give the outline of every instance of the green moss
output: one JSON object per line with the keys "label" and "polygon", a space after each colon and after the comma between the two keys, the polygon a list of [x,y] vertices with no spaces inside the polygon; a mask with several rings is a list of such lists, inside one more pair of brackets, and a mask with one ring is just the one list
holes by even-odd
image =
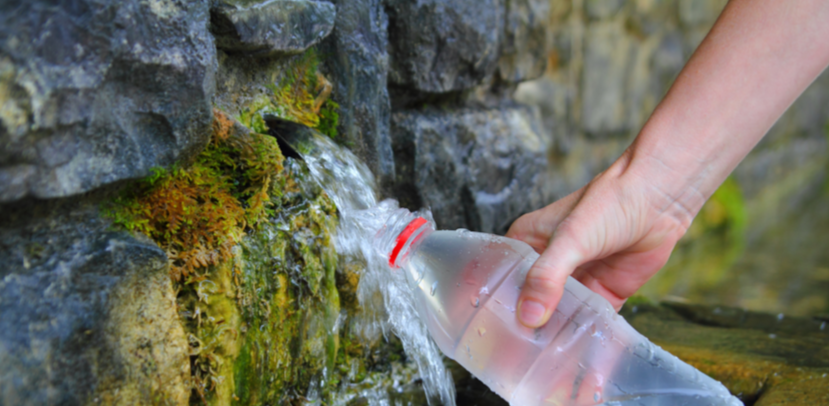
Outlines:
{"label": "green moss", "polygon": [[377,341],[369,343],[343,321],[360,313],[355,295],[360,273],[351,265],[341,269],[331,236],[337,225],[336,210],[330,199],[311,179],[305,163],[283,159],[273,138],[248,131],[223,113],[216,110],[211,142],[189,167],[155,170],[107,208],[116,225],[149,235],[168,253],[179,313],[190,347],[190,369],[192,384],[191,405],[251,405],[302,404],[312,388],[324,404],[331,404],[338,393],[392,385],[390,365],[406,364],[400,348]]}
{"label": "green moss", "polygon": [[197,269],[213,266],[231,258],[231,248],[239,243],[245,229],[253,227],[267,216],[273,174],[281,171],[282,156],[274,139],[270,137],[233,130],[233,125],[227,116],[217,111],[210,143],[197,157],[194,163],[186,168],[177,167],[169,171],[158,169],[114,201],[106,210],[114,223],[134,232],[144,233],[158,243],[167,253],[170,262],[170,275],[176,282],[189,277],[204,279],[204,274],[196,274]]}
{"label": "green moss", "polygon": [[270,93],[262,96],[250,104],[248,110],[240,112],[237,118],[243,124],[257,133],[266,133],[267,129],[262,116],[266,114],[271,114],[284,119],[300,123],[316,129],[332,138],[336,138],[339,119],[339,104],[329,99],[333,87],[319,71],[319,57],[313,48],[289,61],[289,65],[268,89]]}

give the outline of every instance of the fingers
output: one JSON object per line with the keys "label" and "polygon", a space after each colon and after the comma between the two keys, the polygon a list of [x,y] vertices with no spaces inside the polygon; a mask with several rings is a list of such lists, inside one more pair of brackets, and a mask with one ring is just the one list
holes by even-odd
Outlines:
{"label": "fingers", "polygon": [[551,244],[538,259],[528,272],[519,300],[518,309],[519,321],[527,327],[536,328],[545,324],[549,319],[557,305],[562,295],[565,282],[574,269],[583,263],[585,259],[581,248],[568,234],[557,234]]}

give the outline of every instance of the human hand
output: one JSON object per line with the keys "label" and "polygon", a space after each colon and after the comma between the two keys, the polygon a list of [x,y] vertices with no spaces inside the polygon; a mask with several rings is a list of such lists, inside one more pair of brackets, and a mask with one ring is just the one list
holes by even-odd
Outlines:
{"label": "human hand", "polygon": [[626,153],[611,168],[600,174],[586,186],[542,209],[526,214],[515,221],[505,236],[526,242],[542,255],[529,271],[519,299],[519,319],[526,326],[536,328],[546,323],[561,298],[566,278],[570,275],[595,292],[606,298],[617,311],[627,299],[666,263],[673,248],[689,226],[696,210],[682,207],[680,202],[664,191],[672,186],[653,184],[654,177],[630,167],[630,154]]}

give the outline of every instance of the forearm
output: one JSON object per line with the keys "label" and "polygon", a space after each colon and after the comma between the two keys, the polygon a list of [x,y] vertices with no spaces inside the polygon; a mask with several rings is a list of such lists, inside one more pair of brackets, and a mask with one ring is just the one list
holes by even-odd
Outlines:
{"label": "forearm", "polygon": [[624,172],[652,186],[655,196],[655,210],[675,216],[687,226],[702,205],[736,166],[759,141],[782,114],[829,63],[829,2],[822,0],[800,0],[795,2],[774,0],[731,0],[711,31],[692,57],[630,148]]}

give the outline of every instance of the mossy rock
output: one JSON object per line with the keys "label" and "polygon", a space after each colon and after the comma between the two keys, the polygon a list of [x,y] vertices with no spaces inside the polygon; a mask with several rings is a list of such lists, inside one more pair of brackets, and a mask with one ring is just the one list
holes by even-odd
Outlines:
{"label": "mossy rock", "polygon": [[748,404],[761,405],[804,405],[829,404],[829,329],[825,320],[774,315],[731,308],[666,302],[658,305],[645,303],[627,305],[621,312],[634,328],[658,345],[722,383],[734,394]]}

